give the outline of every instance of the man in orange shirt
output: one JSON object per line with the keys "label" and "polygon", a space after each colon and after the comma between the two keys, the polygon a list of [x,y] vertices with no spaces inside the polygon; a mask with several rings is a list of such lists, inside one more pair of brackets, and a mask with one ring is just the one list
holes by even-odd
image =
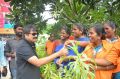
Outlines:
{"label": "man in orange shirt", "polygon": [[46,43],[45,49],[47,53],[47,55],[51,55],[54,51],[55,46],[54,42],[55,44],[54,39],[55,41],[54,34],[50,34],[50,37],[49,37],[47,42]]}

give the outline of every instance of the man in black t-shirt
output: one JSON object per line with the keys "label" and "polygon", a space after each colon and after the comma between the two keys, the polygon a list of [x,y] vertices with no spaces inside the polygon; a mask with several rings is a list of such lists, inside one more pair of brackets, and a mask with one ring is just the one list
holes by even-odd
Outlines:
{"label": "man in black t-shirt", "polygon": [[15,39],[13,39],[7,40],[4,50],[4,53],[7,58],[9,62],[9,67],[11,74],[11,79],[17,79],[16,76],[16,50],[20,40],[22,39],[23,32],[23,28],[22,25],[18,24],[17,24],[15,25],[14,25]]}
{"label": "man in black t-shirt", "polygon": [[38,58],[36,54],[34,41],[35,43],[37,40],[37,36],[38,34],[36,29],[33,25],[29,25],[27,26],[23,29],[24,37],[24,39],[20,41],[16,54],[17,56],[17,79],[40,79],[40,75],[39,68],[40,66],[46,64],[51,61],[55,58],[60,56],[68,54],[67,53],[67,49],[65,47],[58,52],[51,55],[47,57],[38,59]]}

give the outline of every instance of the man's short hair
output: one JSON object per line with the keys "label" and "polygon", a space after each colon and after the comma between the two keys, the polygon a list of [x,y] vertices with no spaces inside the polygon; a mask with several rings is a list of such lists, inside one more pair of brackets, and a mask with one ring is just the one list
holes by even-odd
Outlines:
{"label": "man's short hair", "polygon": [[19,27],[24,27],[20,24],[16,24],[15,26],[14,24],[14,30]]}
{"label": "man's short hair", "polygon": [[23,33],[26,34],[30,33],[31,30],[34,31],[38,32],[37,31],[37,30],[35,26],[36,25],[34,25],[28,24],[30,25],[26,25],[23,30]]}

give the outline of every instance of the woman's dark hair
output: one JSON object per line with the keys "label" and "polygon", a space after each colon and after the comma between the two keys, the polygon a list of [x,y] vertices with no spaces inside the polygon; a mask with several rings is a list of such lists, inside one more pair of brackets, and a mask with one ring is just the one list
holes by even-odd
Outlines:
{"label": "woman's dark hair", "polygon": [[104,24],[108,24],[112,29],[116,29],[116,25],[117,26],[113,21],[107,21],[105,22],[104,23]]}
{"label": "woman's dark hair", "polygon": [[86,30],[82,24],[78,23],[74,23],[73,25],[74,25],[81,31],[82,31],[83,36],[84,35],[87,35]]}
{"label": "woman's dark hair", "polygon": [[35,26],[30,24],[26,26],[25,26],[23,30],[24,35],[25,34],[29,34],[31,30],[34,31],[38,32],[37,31],[37,30]]}
{"label": "woman's dark hair", "polygon": [[104,40],[105,38],[105,31],[102,25],[100,24],[94,24],[92,28],[94,29],[98,36],[101,36],[101,39]]}
{"label": "woman's dark hair", "polygon": [[71,35],[71,31],[70,28],[69,28],[66,26],[62,26],[61,30],[65,30],[66,33],[70,36]]}
{"label": "woman's dark hair", "polygon": [[20,24],[16,24],[15,26],[14,24],[14,30],[18,28],[19,27],[24,27]]}

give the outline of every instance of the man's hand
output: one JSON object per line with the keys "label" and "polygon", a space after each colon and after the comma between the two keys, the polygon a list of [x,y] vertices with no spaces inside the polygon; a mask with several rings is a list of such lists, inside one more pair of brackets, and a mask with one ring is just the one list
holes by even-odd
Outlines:
{"label": "man's hand", "polygon": [[65,46],[58,52],[60,56],[66,56],[68,53],[68,51],[66,47]]}
{"label": "man's hand", "polygon": [[59,65],[63,62],[60,58],[56,63]]}

